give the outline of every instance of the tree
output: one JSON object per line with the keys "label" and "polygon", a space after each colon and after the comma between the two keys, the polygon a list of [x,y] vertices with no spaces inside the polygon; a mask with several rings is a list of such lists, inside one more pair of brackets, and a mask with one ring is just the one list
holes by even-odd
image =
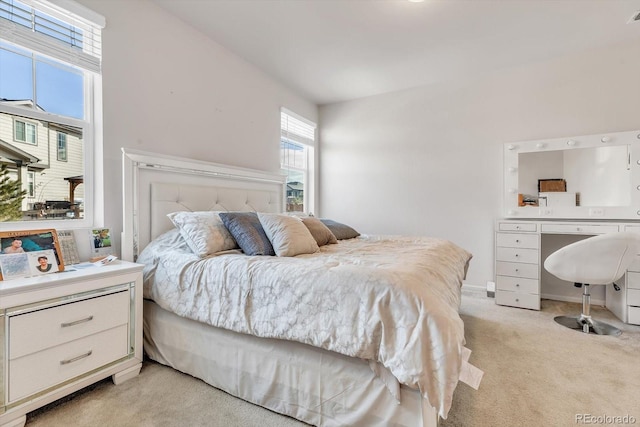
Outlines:
{"label": "tree", "polygon": [[21,190],[21,182],[11,179],[7,165],[3,164],[0,168],[0,221],[20,220],[22,217],[21,208],[22,200],[26,194],[26,190]]}

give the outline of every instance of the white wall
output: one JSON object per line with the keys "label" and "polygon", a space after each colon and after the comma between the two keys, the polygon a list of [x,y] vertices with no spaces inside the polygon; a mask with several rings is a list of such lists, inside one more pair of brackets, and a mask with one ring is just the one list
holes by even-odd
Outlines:
{"label": "white wall", "polygon": [[470,82],[430,86],[320,107],[320,215],[351,224],[362,233],[391,233],[432,235],[450,239],[473,253],[467,283],[481,285],[493,278],[494,241],[493,226],[501,211],[502,195],[502,144],[507,142],[640,129],[640,43],[636,42],[519,68],[505,70]]}
{"label": "white wall", "polygon": [[147,0],[125,1],[101,0],[78,0],[84,5],[105,16],[107,23],[103,33],[104,151],[105,196],[105,225],[113,229],[114,245],[119,248],[119,237],[122,227],[122,187],[121,146],[270,171],[279,171],[280,107],[284,107],[317,122],[317,107],[270,78],[264,73]]}

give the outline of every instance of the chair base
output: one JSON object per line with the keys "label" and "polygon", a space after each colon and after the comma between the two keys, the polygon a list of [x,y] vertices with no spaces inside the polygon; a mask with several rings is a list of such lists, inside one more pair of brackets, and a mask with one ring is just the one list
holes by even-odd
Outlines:
{"label": "chair base", "polygon": [[591,319],[592,318],[581,315],[576,317],[566,316],[558,316],[554,318],[557,323],[571,329],[581,331],[587,333],[592,332],[599,335],[612,335],[616,336],[621,334],[621,330],[613,326],[603,322]]}

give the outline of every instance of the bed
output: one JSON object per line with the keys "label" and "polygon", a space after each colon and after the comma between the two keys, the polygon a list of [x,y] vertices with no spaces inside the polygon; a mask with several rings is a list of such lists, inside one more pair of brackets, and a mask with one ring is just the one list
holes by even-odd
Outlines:
{"label": "bed", "polygon": [[198,253],[182,227],[178,231],[171,220],[184,213],[231,212],[257,212],[278,254],[277,232],[287,227],[271,227],[269,221],[281,221],[289,227],[302,221],[281,214],[284,207],[284,178],[280,175],[128,149],[123,149],[124,191],[123,258],[145,263],[144,346],[147,357],[196,377],[235,396],[313,425],[437,426],[439,419],[447,416],[463,362],[464,328],[457,311],[460,303],[460,288],[472,255],[446,240],[421,237],[369,236],[346,238],[294,256],[248,256],[235,248],[211,254]]}

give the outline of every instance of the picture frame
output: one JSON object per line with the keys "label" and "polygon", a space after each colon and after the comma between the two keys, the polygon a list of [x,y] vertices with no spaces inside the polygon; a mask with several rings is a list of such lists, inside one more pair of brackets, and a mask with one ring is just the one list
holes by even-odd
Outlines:
{"label": "picture frame", "polygon": [[[56,229],[39,229],[37,230],[7,231],[0,231],[0,269],[4,265],[4,270],[11,269],[11,273],[5,278],[25,277],[45,273],[64,271],[64,262]],[[39,267],[38,258],[47,258],[47,266]],[[3,271],[0,271],[0,280],[4,280]],[[25,254],[14,258],[7,256]]]}
{"label": "picture frame", "polygon": [[111,237],[111,233],[109,228],[103,228],[92,229],[91,240],[91,245],[92,257],[89,261],[93,262],[114,254]]}

